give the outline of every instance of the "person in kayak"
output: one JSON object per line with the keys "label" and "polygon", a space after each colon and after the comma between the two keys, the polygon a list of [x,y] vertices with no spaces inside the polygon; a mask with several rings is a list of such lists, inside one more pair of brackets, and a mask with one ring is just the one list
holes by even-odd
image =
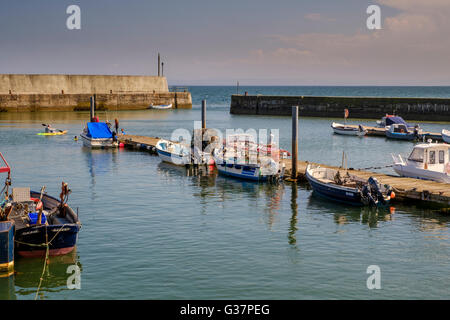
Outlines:
{"label": "person in kayak", "polygon": [[50,126],[52,125],[48,124],[45,128],[45,132],[48,133],[54,133],[58,132],[58,130]]}

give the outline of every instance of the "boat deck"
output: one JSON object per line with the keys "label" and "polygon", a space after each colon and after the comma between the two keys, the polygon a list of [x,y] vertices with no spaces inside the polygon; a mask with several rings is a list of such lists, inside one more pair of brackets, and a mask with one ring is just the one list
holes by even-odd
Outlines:
{"label": "boat deck", "polygon": [[[380,183],[392,186],[396,195],[396,200],[417,200],[429,203],[434,203],[446,205],[450,205],[450,185],[432,181],[401,177],[396,176],[359,170],[349,170],[349,174],[351,174],[366,180],[370,177],[376,177]],[[298,166],[297,177],[301,180],[306,180],[306,168],[309,162],[298,161]],[[290,178],[292,168],[291,163],[291,159],[283,159],[283,161],[286,166],[285,176]],[[345,170],[341,168],[319,164],[316,164],[323,167],[327,167],[337,170]]]}

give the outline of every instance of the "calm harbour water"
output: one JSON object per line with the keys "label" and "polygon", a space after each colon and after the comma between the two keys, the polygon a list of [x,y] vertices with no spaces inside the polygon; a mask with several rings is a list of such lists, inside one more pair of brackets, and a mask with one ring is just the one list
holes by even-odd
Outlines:
{"label": "calm harbour water", "polygon": [[[328,202],[314,196],[307,184],[293,185],[284,182],[278,185],[257,184],[230,179],[210,174],[187,176],[184,169],[161,163],[158,157],[144,152],[124,150],[91,150],[82,147],[82,142],[72,140],[82,129],[89,113],[56,113],[0,114],[0,149],[12,167],[13,186],[29,186],[34,190],[46,185],[49,194],[58,195],[61,180],[68,182],[72,190],[68,204],[78,209],[83,226],[80,232],[77,251],[72,254],[51,259],[39,296],[44,299],[353,299],[399,298],[404,299],[449,299],[450,237],[450,217],[434,213],[431,209],[410,204],[398,205],[393,215],[385,211],[348,207]],[[235,116],[229,114],[229,99],[236,87],[190,87],[195,107],[191,110],[155,110],[99,113],[101,119],[117,117],[127,133],[169,138],[175,128],[193,129],[193,120],[200,120],[199,104],[202,98],[208,99],[207,126],[224,130],[228,128],[280,129],[280,146],[290,150],[291,119],[287,117]],[[333,135],[329,119],[300,118],[300,159],[335,165],[340,165],[343,150],[347,153],[351,168],[390,165],[392,153],[409,154],[413,144],[372,137],[357,138]],[[324,95],[450,96],[450,88],[375,88],[317,87],[241,87],[250,93]],[[34,299],[42,270],[43,259],[19,259],[15,262],[16,275],[9,278],[0,278],[0,299]],[[81,290],[67,290],[67,267],[75,263],[81,267]],[[367,290],[368,265],[378,265],[381,269],[381,290]],[[48,121],[56,127],[69,130],[69,135],[48,137],[36,135]],[[424,129],[437,132],[450,125],[422,123]],[[374,120],[361,120],[354,123],[373,124]],[[381,172],[392,173],[389,168]]]}

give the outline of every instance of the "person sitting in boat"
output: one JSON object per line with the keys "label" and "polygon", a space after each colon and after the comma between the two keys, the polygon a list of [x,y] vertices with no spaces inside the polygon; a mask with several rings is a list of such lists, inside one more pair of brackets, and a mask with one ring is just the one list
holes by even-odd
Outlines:
{"label": "person sitting in boat", "polygon": [[419,126],[417,123],[414,127],[414,134],[418,139],[419,137]]}

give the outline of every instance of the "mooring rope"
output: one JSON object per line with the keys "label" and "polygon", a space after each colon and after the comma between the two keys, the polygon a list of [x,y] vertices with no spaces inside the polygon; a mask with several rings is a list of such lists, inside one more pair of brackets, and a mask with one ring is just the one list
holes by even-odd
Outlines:
{"label": "mooring rope", "polygon": [[39,291],[41,287],[45,272],[47,266],[47,262],[49,257],[49,246],[50,246],[52,242],[63,229],[66,225],[67,224],[63,224],[56,233],[50,241],[48,241],[48,231],[46,227],[46,243],[37,244],[22,242],[23,241],[13,240],[17,243],[30,246],[33,247],[46,247],[46,253],[44,261],[44,265],[35,297],[35,300],[37,300]]}
{"label": "mooring rope", "polygon": [[387,168],[392,167],[394,166],[392,165],[388,165],[384,166],[375,167],[360,168],[355,170],[369,170],[374,169],[374,170]]}

